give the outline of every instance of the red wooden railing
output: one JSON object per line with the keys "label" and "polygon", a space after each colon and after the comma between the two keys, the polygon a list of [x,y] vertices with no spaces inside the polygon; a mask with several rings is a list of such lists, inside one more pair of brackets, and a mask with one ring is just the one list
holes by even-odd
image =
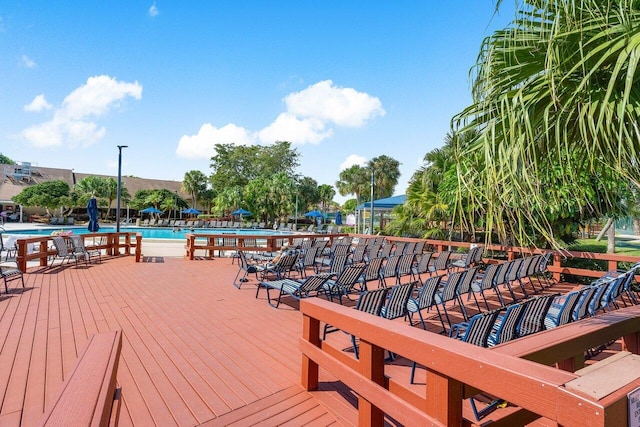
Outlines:
{"label": "red wooden railing", "polygon": [[[17,256],[16,261],[19,269],[23,271],[27,271],[27,261],[39,260],[39,265],[43,267],[48,266],[48,258],[56,253],[55,249],[49,249],[49,243],[51,236],[34,237],[18,238],[16,242],[17,246]],[[122,232],[118,233],[112,232],[107,233],[96,233],[81,235],[84,239],[106,237],[106,244],[94,246],[97,248],[105,250],[108,255],[116,255],[121,253],[121,248],[124,249],[124,255],[131,255],[131,249],[135,249],[135,261],[140,262],[142,255],[142,237],[140,233]],[[29,250],[29,245],[33,249],[35,246],[35,250]]]}
{"label": "red wooden railing", "polygon": [[[383,426],[384,413],[405,425],[456,425],[469,424],[463,418],[463,400],[481,391],[501,398],[519,407],[502,425],[520,425],[542,416],[558,425],[627,426],[626,394],[640,385],[640,372],[636,372],[636,379],[626,384],[620,384],[613,393],[599,400],[571,391],[566,385],[579,377],[575,373],[546,365],[557,363],[562,367],[580,367],[575,362],[585,350],[621,337],[627,350],[638,355],[640,351],[640,305],[566,325],[490,349],[475,346],[413,327],[398,321],[391,321],[317,298],[301,300],[300,309],[303,315],[303,334],[300,344],[302,355],[302,384],[308,390],[318,390],[320,366],[328,371],[358,394],[359,426]],[[420,395],[385,375],[384,349],[426,366],[426,385]],[[360,356],[358,360],[319,338],[321,322],[330,324],[346,332],[360,337]]]}

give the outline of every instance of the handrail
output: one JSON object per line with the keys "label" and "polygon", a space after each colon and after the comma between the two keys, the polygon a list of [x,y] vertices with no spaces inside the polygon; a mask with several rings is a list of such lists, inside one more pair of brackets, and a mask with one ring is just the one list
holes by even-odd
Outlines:
{"label": "handrail", "polygon": [[[27,272],[27,261],[38,260],[41,267],[47,267],[49,257],[56,254],[56,250],[49,250],[49,242],[52,236],[39,236],[35,237],[21,237],[17,239],[17,255],[16,260],[18,268],[24,272]],[[131,248],[135,248],[135,261],[140,262],[142,255],[141,249],[142,243],[142,238],[141,233],[127,232],[110,232],[106,233],[78,234],[85,239],[95,237],[107,237],[107,243],[96,247],[100,249],[105,249],[108,255],[115,255],[120,254],[120,249],[124,248],[124,255],[131,255]],[[38,250],[30,253],[28,252],[28,245],[39,244]],[[136,241],[131,241],[133,236]],[[124,236],[124,242],[120,241]]]}
{"label": "handrail", "polygon": [[[196,234],[187,232],[186,237],[187,241],[185,247],[186,251],[185,258],[191,260],[195,260],[195,250],[206,250],[209,258],[213,257],[214,251],[223,251],[238,250],[253,251],[274,252],[279,250],[282,246],[278,241],[286,241],[289,245],[293,244],[294,239],[307,238],[327,238],[332,243],[334,239],[343,236],[348,236],[348,234],[288,234],[284,235],[244,234],[222,233],[208,234],[200,233]],[[256,239],[258,246],[245,246],[245,240]],[[225,239],[232,239],[238,243],[230,246],[224,244]],[[205,241],[202,245],[196,241]]]}
{"label": "handrail", "polygon": [[[325,368],[357,393],[360,424],[382,425],[384,412],[403,424],[418,425],[429,423],[447,425],[460,425],[462,421],[462,402],[467,392],[480,390],[508,401],[534,414],[551,419],[561,425],[586,425],[607,426],[620,425],[626,415],[612,410],[626,395],[617,394],[615,399],[596,401],[586,396],[577,395],[565,388],[565,384],[577,378],[576,374],[524,359],[499,350],[481,348],[403,324],[377,317],[317,298],[301,300],[300,309],[303,315],[303,334],[300,344],[302,355],[302,384],[308,390],[317,390],[319,367]],[[640,334],[640,306],[617,311],[617,315],[596,317],[600,322],[607,321],[607,334],[585,327],[585,323],[577,322],[545,332],[547,342],[553,342],[555,337],[561,337],[562,345],[578,352],[583,351],[579,343],[606,342],[609,336],[624,336],[629,348],[637,353]],[[403,356],[427,367],[426,393],[417,396],[405,386],[395,383],[384,375],[384,349]],[[357,360],[319,338],[321,321],[360,338],[360,359]],[[521,346],[527,347],[528,336],[519,340]],[[531,341],[528,352],[535,352],[535,342]],[[566,351],[559,356],[567,357]]]}

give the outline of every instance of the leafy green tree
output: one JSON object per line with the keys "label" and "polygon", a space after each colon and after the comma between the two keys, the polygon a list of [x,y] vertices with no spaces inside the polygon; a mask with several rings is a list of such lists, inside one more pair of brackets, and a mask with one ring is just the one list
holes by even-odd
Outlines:
{"label": "leafy green tree", "polygon": [[215,191],[212,189],[206,189],[205,191],[200,194],[200,200],[202,204],[206,211],[210,212],[211,211],[215,201],[216,195]]}
{"label": "leafy green tree", "polygon": [[369,201],[370,197],[365,196],[367,195],[370,188],[370,173],[367,168],[358,165],[354,165],[340,172],[339,179],[336,183],[336,186],[340,195],[345,196],[352,194],[355,195],[358,206],[363,201]]}
{"label": "leafy green tree", "polygon": [[211,158],[211,167],[213,171],[211,178],[211,183],[214,190],[220,194],[227,187],[244,187],[252,180],[261,177],[267,177],[282,172],[292,177],[294,169],[299,165],[299,154],[297,150],[291,148],[290,143],[285,141],[278,141],[272,145],[268,146],[253,145],[249,146],[240,146],[232,144],[216,144],[216,155]]}
{"label": "leafy green tree", "polygon": [[333,199],[336,193],[334,187],[327,184],[323,184],[318,187],[318,190],[323,211],[327,208],[329,204]]}
{"label": "leafy green tree", "polygon": [[[309,210],[310,206],[314,206],[320,203],[321,199],[317,182],[312,178],[305,176],[298,180],[296,185],[296,189],[298,196],[298,214],[301,215]],[[295,199],[295,192],[294,197]]]}
{"label": "leafy green tree", "polygon": [[203,194],[206,190],[207,186],[207,177],[201,172],[197,170],[193,170],[185,173],[182,184],[182,190],[191,195],[192,199],[192,208],[196,208],[197,204],[198,197]]}
{"label": "leafy green tree", "polygon": [[0,164],[7,164],[11,165],[16,163],[11,159],[4,155],[5,154],[0,153]]}
{"label": "leafy green tree", "polygon": [[239,186],[234,186],[226,188],[219,193],[215,199],[215,206],[214,210],[217,214],[222,215],[230,215],[231,212],[237,209],[243,200],[243,188]]}
{"label": "leafy green tree", "polygon": [[374,171],[374,179],[375,183],[374,190],[374,196],[376,199],[389,197],[393,195],[400,176],[400,172],[399,168],[400,164],[397,160],[385,155],[381,155],[372,159],[368,163],[368,169]]}
{"label": "leafy green tree", "polygon": [[356,199],[347,199],[342,206],[343,213],[353,213],[358,205],[358,203]]}
{"label": "leafy green tree", "polygon": [[[520,242],[526,242],[532,228],[548,241],[556,243],[553,218],[547,216],[560,207],[581,210],[595,208],[607,216],[618,209],[619,187],[601,181],[585,188],[580,187],[591,177],[604,176],[617,182],[627,179],[639,186],[640,170],[637,166],[640,137],[637,127],[640,111],[640,71],[637,66],[640,59],[637,47],[640,40],[640,13],[637,1],[621,0],[606,2],[599,0],[524,0],[518,4],[517,16],[509,27],[497,31],[483,41],[473,73],[473,104],[453,119],[455,129],[476,129],[480,134],[465,150],[465,154],[479,153],[483,164],[473,189],[483,202],[486,229],[505,237],[512,231]],[[464,183],[460,182],[456,205],[460,205],[465,197]],[[576,207],[567,205],[566,195]],[[553,175],[556,182],[547,181]],[[552,190],[542,184],[551,184]]]}
{"label": "leafy green tree", "polygon": [[70,187],[65,181],[59,180],[50,180],[42,183],[27,187],[17,195],[12,198],[14,202],[27,207],[44,207],[49,215],[51,210],[64,206],[65,198],[69,197],[70,191]]}

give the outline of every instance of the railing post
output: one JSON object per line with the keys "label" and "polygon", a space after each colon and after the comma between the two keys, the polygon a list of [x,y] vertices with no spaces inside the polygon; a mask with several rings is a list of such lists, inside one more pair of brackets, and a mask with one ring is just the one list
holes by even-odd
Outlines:
{"label": "railing post", "polygon": [[556,362],[556,367],[565,371],[574,372],[584,367],[585,358],[583,352],[581,352],[573,357],[560,361]]}
{"label": "railing post", "polygon": [[[304,354],[302,356],[302,386],[308,391],[317,390],[319,379],[319,367],[317,363]],[[320,321],[303,314],[303,330],[302,339],[320,348]]]}
{"label": "railing post", "polygon": [[130,248],[131,250],[131,236],[128,232],[126,235],[125,233],[125,253],[126,255],[130,255],[131,253]]}
{"label": "railing post", "polygon": [[[40,242],[40,248],[39,250],[41,254],[45,254],[42,257],[41,255],[39,265],[42,267],[46,267],[48,264],[48,243],[48,239]],[[25,260],[26,258],[27,248],[28,244],[25,244]],[[26,267],[26,260],[25,262],[25,269]]]}
{"label": "railing post", "polygon": [[640,354],[640,332],[635,332],[630,334],[629,334],[622,337],[622,344],[623,350],[625,350],[635,354]]}
{"label": "railing post", "polygon": [[194,260],[195,244],[195,235],[193,234],[188,234],[187,237],[187,255],[189,260]]}
{"label": "railing post", "polygon": [[142,257],[142,251],[141,247],[142,237],[141,233],[136,233],[136,241],[135,258],[135,262],[140,262]]}
{"label": "railing post", "polygon": [[16,260],[18,268],[25,273],[27,266],[26,253],[27,255],[27,244],[24,240],[18,239],[17,242],[18,248]]}
{"label": "railing post", "polygon": [[462,425],[463,420],[462,416],[463,384],[453,379],[440,374],[427,368],[426,377],[426,413],[446,425]]}
{"label": "railing post", "polygon": [[557,267],[557,271],[553,272],[553,277],[556,282],[560,282],[561,278],[561,274],[562,258],[560,253],[558,252],[554,252],[553,257],[553,263],[554,267]]}
{"label": "railing post", "polygon": [[[366,378],[379,385],[384,386],[384,355],[385,351],[383,348],[361,340],[359,348],[359,365],[362,373]],[[358,423],[360,427],[371,426],[384,426],[384,412],[361,396],[358,396],[358,410],[359,416]]]}

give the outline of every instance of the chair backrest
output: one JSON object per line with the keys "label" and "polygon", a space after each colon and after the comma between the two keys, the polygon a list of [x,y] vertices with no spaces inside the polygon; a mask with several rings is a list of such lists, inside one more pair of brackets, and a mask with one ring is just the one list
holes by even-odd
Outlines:
{"label": "chair backrest", "polygon": [[483,262],[483,258],[484,248],[480,246],[476,246],[474,249],[476,250],[473,257],[471,261],[473,265],[480,264]]}
{"label": "chair backrest", "polygon": [[53,236],[52,239],[54,245],[58,254],[58,256],[64,257],[69,256],[69,251],[66,243],[63,237],[59,236]]}
{"label": "chair backrest", "polygon": [[349,255],[347,254],[334,254],[330,262],[330,267],[329,271],[331,274],[340,275],[345,269]]}
{"label": "chair backrest", "polygon": [[400,241],[396,242],[395,241],[395,246],[393,254],[396,255],[401,255],[403,254],[407,244],[407,242],[403,242]]}
{"label": "chair backrest", "polygon": [[527,277],[532,276],[534,276],[538,271],[539,265],[543,257],[539,254],[531,256],[532,259],[528,267],[526,274]]}
{"label": "chair backrest", "polygon": [[434,271],[437,271],[446,270],[448,266],[450,257],[452,252],[450,251],[442,251],[435,260],[433,266],[434,267]]}
{"label": "chair backrest", "polygon": [[396,272],[396,275],[398,278],[403,276],[410,275],[412,271],[413,264],[415,256],[413,253],[405,253],[400,256]]}
{"label": "chair backrest", "polygon": [[517,333],[517,329],[527,304],[530,301],[525,301],[508,306],[493,336],[494,337],[491,344],[495,345],[513,340],[518,337]]}
{"label": "chair backrest", "polygon": [[83,237],[79,235],[71,235],[70,237],[73,247],[74,252],[82,253],[86,252],[86,250]]}
{"label": "chair backrest", "polygon": [[317,247],[313,247],[307,249],[304,254],[304,257],[302,262],[302,266],[305,267],[313,266],[315,263],[318,248]]}
{"label": "chair backrest", "polygon": [[478,314],[472,317],[464,333],[460,339],[465,342],[482,347],[488,347],[488,339],[497,318],[499,314],[500,310],[495,310]]}
{"label": "chair backrest", "polygon": [[365,270],[364,273],[363,279],[365,283],[371,281],[380,279],[380,274],[384,258],[378,258],[374,258],[369,261]]}
{"label": "chair backrest", "polygon": [[417,244],[417,242],[407,242],[403,252],[405,254],[415,254],[415,248]]}
{"label": "chair backrest", "polygon": [[508,270],[506,280],[510,282],[517,280],[519,277],[519,272],[523,262],[523,258],[518,258],[511,261],[510,266]]}
{"label": "chair backrest", "polygon": [[472,267],[464,271],[464,276],[458,287],[458,295],[462,295],[467,293],[470,291],[471,285],[475,280],[477,276],[477,273],[480,267]]}
{"label": "chair backrest", "polygon": [[552,252],[548,252],[543,255],[542,256],[539,263],[538,264],[537,269],[537,273],[545,273],[547,270],[548,264],[553,254]]}
{"label": "chair backrest", "polygon": [[420,255],[423,253],[426,242],[424,241],[418,241],[414,249],[414,253],[418,255]]}
{"label": "chair backrest", "polygon": [[[377,258],[379,257],[379,253],[382,245],[373,243],[372,244],[368,246],[368,256],[370,259]],[[385,257],[380,257],[383,258]]]}
{"label": "chair backrest", "polygon": [[366,246],[364,245],[357,245],[354,250],[352,254],[352,262],[363,262],[365,259],[366,250]]}
{"label": "chair backrest", "polygon": [[391,250],[392,252],[393,245],[391,242],[387,242],[382,248],[379,255],[380,257],[387,258],[391,255]]}
{"label": "chair backrest", "polygon": [[450,273],[447,278],[443,285],[443,287],[439,294],[440,302],[444,303],[452,300],[456,298],[458,294],[458,288],[461,282],[464,277],[465,271],[461,271],[459,272]]}
{"label": "chair backrest", "polygon": [[594,296],[598,288],[596,285],[584,286],[580,291],[580,296],[577,303],[572,316],[574,321],[583,319],[589,315],[589,307]]}
{"label": "chair backrest", "polygon": [[616,280],[612,279],[602,282],[593,286],[597,288],[589,304],[588,311],[590,316],[594,316],[599,310],[603,308],[602,301],[603,303],[603,296],[606,291],[611,284]]}
{"label": "chair backrest", "polygon": [[503,264],[490,264],[486,269],[481,279],[480,287],[483,290],[491,289],[494,286],[495,278],[500,270],[503,268]]}
{"label": "chair backrest", "polygon": [[295,266],[298,256],[297,252],[292,254],[286,254],[281,256],[273,268],[276,272],[283,273],[291,271]]}
{"label": "chair backrest", "polygon": [[381,276],[382,278],[395,277],[399,260],[400,260],[400,255],[394,255],[388,257],[386,262],[382,269]]}
{"label": "chair backrest", "polygon": [[301,242],[300,247],[300,249],[305,252],[312,247],[313,241],[310,239],[305,239]]}
{"label": "chair backrest", "polygon": [[346,291],[349,292],[358,281],[362,275],[366,267],[366,263],[353,263],[344,269],[338,276],[335,283]]}
{"label": "chair backrest", "polygon": [[244,251],[238,251],[238,255],[240,260],[240,267],[242,270],[246,270],[249,269],[250,265],[247,259],[246,255]]}
{"label": "chair backrest", "polygon": [[431,307],[435,304],[435,296],[443,276],[435,276],[427,279],[419,290],[418,296],[414,299],[410,299],[408,303],[408,309],[414,312]]}
{"label": "chair backrest", "polygon": [[571,322],[573,313],[581,293],[580,291],[573,291],[566,295],[563,303],[559,313],[554,322],[556,326],[560,326]]}
{"label": "chair backrest", "polygon": [[350,245],[341,244],[337,244],[334,242],[330,249],[332,254],[335,256],[340,255],[348,255],[350,252]]}
{"label": "chair backrest", "polygon": [[518,326],[518,336],[521,337],[545,330],[544,320],[549,308],[557,294],[550,294],[538,296],[526,301],[526,306],[520,322]]}
{"label": "chair backrest", "polygon": [[507,282],[508,274],[511,267],[513,261],[506,261],[502,263],[501,262],[501,267],[498,271],[494,279],[494,284],[497,286],[503,284]]}
{"label": "chair backrest", "polygon": [[359,297],[355,309],[364,312],[377,316],[379,316],[387,298],[388,289],[384,288],[379,288],[381,289],[370,290],[362,292]]}
{"label": "chair backrest", "polygon": [[389,297],[380,314],[383,317],[387,319],[393,319],[403,317],[408,314],[407,308],[407,304],[414,288],[414,283],[407,283],[394,286],[389,290]]}
{"label": "chair backrest", "polygon": [[317,274],[306,279],[300,286],[300,293],[308,293],[317,291],[322,288],[322,285],[332,276],[329,274]]}
{"label": "chair backrest", "polygon": [[419,274],[425,273],[429,271],[428,269],[433,253],[431,252],[426,252],[419,255],[420,257],[414,273]]}

